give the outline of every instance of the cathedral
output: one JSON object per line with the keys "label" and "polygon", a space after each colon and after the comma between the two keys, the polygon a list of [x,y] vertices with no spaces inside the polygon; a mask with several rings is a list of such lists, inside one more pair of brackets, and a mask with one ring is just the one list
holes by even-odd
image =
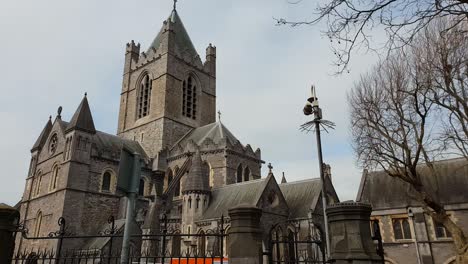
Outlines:
{"label": "cathedral", "polygon": [[[60,107],[56,117],[48,120],[32,148],[30,166],[20,207],[21,220],[28,231],[28,237],[43,237],[56,230],[59,217],[66,218],[68,231],[76,234],[87,235],[97,234],[106,227],[108,216],[114,216],[118,230],[123,229],[127,201],[124,194],[117,187],[118,168],[122,148],[127,147],[139,153],[143,159],[136,211],[137,233],[158,232],[160,219],[164,214],[173,228],[184,234],[196,234],[213,228],[224,215],[226,232],[230,232],[228,210],[240,205],[256,206],[264,211],[261,219],[265,235],[275,223],[285,222],[284,235],[288,233],[288,228],[302,230],[301,236],[306,237],[310,235],[310,226],[320,227],[321,203],[321,181],[317,178],[295,182],[277,181],[269,164],[269,175],[261,176],[262,157],[260,149],[253,149],[250,144],[242,144],[217,117],[216,106],[216,47],[211,44],[207,46],[204,61],[198,54],[175,8],[163,23],[159,32],[147,49],[142,50],[140,45],[132,41],[126,45],[117,134],[113,135],[96,130],[86,93],[70,121],[62,120]],[[54,248],[56,240],[37,240],[18,237],[16,247],[20,250],[31,248]],[[101,238],[89,239],[76,239],[65,246],[71,248],[104,247],[107,241]],[[327,201],[339,201],[331,183],[330,168],[326,167]],[[172,241],[172,247],[186,248],[197,247],[197,240],[182,236],[182,241]]]}

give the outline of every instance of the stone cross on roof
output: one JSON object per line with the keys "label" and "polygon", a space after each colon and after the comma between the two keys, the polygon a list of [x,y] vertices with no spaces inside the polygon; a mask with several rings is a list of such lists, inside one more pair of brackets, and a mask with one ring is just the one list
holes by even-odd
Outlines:
{"label": "stone cross on roof", "polygon": [[173,10],[177,10],[176,9],[177,0],[173,0]]}

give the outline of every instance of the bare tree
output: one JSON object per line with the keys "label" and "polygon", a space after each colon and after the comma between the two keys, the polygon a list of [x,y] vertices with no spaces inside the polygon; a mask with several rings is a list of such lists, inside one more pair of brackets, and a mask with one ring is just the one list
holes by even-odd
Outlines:
{"label": "bare tree", "polygon": [[[440,17],[446,17],[450,19],[450,23],[447,28],[455,26],[461,22],[468,20],[468,0],[328,0],[323,4],[319,4],[310,21],[290,21],[283,18],[277,19],[277,24],[294,26],[305,25],[314,25],[322,21],[326,23],[325,33],[332,43],[332,49],[336,57],[335,63],[338,67],[337,74],[348,70],[348,66],[353,52],[362,48],[377,51],[383,49],[390,51],[407,45],[413,42],[416,35],[434,19]],[[380,31],[385,31],[387,39],[382,45],[373,42],[371,37]],[[293,4],[300,4],[303,0],[299,0]]]}
{"label": "bare tree", "polygon": [[[410,46],[395,52],[379,64],[369,73],[361,77],[347,97],[350,107],[353,142],[358,159],[363,166],[370,169],[379,168],[385,171],[389,176],[398,178],[409,184],[413,190],[412,194],[423,206],[426,212],[451,232],[458,255],[457,263],[468,263],[468,241],[462,229],[451,220],[433,187],[424,179],[437,176],[438,170],[435,161],[442,156],[455,152],[466,157],[466,144],[468,136],[466,132],[466,83],[468,78],[467,65],[468,50],[466,43],[461,43],[456,33],[448,32],[442,34],[438,27],[429,27],[416,37],[420,45]],[[449,122],[449,130],[441,121]],[[457,26],[450,30],[456,31],[462,26]],[[458,56],[465,57],[460,62]],[[462,52],[460,47],[465,47]],[[447,147],[447,143],[453,144]]]}
{"label": "bare tree", "polygon": [[430,84],[427,88],[431,91],[431,98],[444,118],[440,120],[443,125],[443,130],[440,139],[448,150],[454,149],[455,153],[463,156],[468,160],[468,34],[464,34],[468,29],[468,22],[463,22],[449,30],[446,29],[450,22],[445,19],[440,19],[435,21],[420,34],[417,39],[418,45],[413,45],[412,49],[418,59],[416,63],[424,71],[429,74]]}

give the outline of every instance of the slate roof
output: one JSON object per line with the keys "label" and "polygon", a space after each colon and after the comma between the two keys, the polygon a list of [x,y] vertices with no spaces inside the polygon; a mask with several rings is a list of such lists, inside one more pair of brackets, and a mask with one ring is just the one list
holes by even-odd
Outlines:
{"label": "slate roof", "polygon": [[87,96],[85,95],[73,116],[66,130],[70,130],[75,129],[85,131],[91,133],[95,133],[96,131],[87,98]]}
{"label": "slate roof", "polygon": [[[397,178],[390,177],[382,171],[363,173],[359,190],[356,200],[360,202],[366,202],[371,204],[374,210],[378,210],[398,208],[405,208],[409,206],[417,206],[421,205],[407,194],[413,192],[410,185]],[[440,161],[435,163],[436,169],[438,171],[437,175],[427,174],[428,168],[423,166],[419,167],[422,175],[422,179],[424,186],[430,187],[429,191],[435,197],[439,198],[441,203],[445,205],[452,204],[463,203],[467,203],[468,183],[468,161],[462,158]]]}
{"label": "slate roof", "polygon": [[283,183],[279,185],[290,211],[290,218],[304,218],[308,217],[310,210],[315,208],[320,196],[321,190],[321,183],[319,178],[311,179],[287,183]]}
{"label": "slate roof", "polygon": [[115,135],[108,134],[100,131],[96,131],[94,138],[94,142],[98,150],[106,150],[112,152],[120,152],[124,144],[129,148],[136,151],[146,159],[148,158],[145,151],[137,141],[130,140],[124,139]]}
{"label": "slate roof", "polygon": [[196,144],[199,146],[207,139],[212,140],[216,144],[222,143],[220,141],[226,140],[233,145],[240,141],[219,121],[204,126],[193,129],[178,141],[175,145],[181,144],[179,145],[185,146],[188,142],[192,140]]}
{"label": "slate roof", "polygon": [[258,201],[268,181],[267,182],[268,177],[263,179],[254,180],[241,183],[234,184],[228,185],[218,188],[212,189],[211,194],[210,202],[208,207],[203,215],[203,219],[214,219],[218,218],[222,215],[227,216],[229,209],[240,205],[244,205],[257,206]]}
{"label": "slate roof", "polygon": [[32,151],[42,147],[45,143],[52,128],[52,123],[50,119],[49,119],[45,126],[41,132],[40,135],[33,146],[31,150]]}
{"label": "slate roof", "polygon": [[207,172],[204,172],[202,167],[203,165],[200,153],[198,150],[194,155],[190,169],[187,175],[183,185],[182,192],[198,191],[199,192],[208,192],[211,190],[209,185]]}
{"label": "slate roof", "polygon": [[[194,57],[199,55],[198,54],[179,16],[176,10],[173,10],[167,21],[173,22],[173,30],[175,37],[175,48],[181,53],[187,52]],[[161,44],[163,38],[164,28],[163,27],[153,41],[151,45],[148,49],[148,54],[152,47],[157,50]]]}

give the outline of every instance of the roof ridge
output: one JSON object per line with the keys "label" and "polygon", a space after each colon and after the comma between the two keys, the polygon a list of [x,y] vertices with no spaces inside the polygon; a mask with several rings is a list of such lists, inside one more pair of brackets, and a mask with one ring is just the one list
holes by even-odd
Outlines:
{"label": "roof ridge", "polygon": [[238,183],[224,185],[224,186],[217,187],[212,189],[213,190],[217,190],[225,188],[234,187],[244,185],[255,183],[261,182],[266,180],[266,178],[261,178],[259,179],[251,180]]}
{"label": "roof ridge", "polygon": [[279,186],[290,185],[302,183],[310,181],[320,181],[320,178],[311,178],[309,179],[305,179],[291,182],[283,183],[279,184]]}

